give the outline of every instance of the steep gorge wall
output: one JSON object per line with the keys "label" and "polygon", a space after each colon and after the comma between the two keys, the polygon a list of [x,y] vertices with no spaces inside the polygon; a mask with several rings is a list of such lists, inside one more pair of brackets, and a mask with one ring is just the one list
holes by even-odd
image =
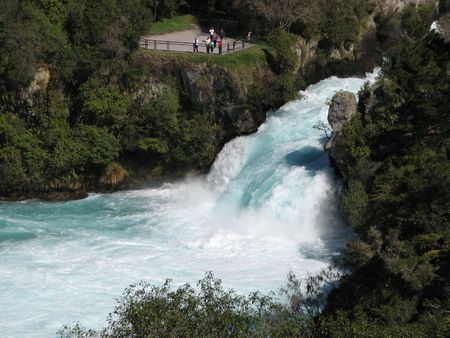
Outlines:
{"label": "steep gorge wall", "polygon": [[384,52],[391,46],[397,43],[402,39],[407,37],[400,27],[383,27],[384,22],[378,22],[382,16],[399,20],[403,10],[408,4],[419,5],[430,5],[436,8],[435,14],[439,16],[442,5],[442,1],[436,0],[371,0],[373,11],[364,23],[360,30],[357,41],[353,42],[343,43],[339,46],[324,45],[323,41],[313,39],[307,40],[300,36],[294,47],[299,59],[298,75],[303,80],[304,86],[314,83],[333,75],[345,77],[346,76],[364,75],[382,62]]}
{"label": "steep gorge wall", "polygon": [[254,65],[238,70],[231,70],[226,67],[207,62],[199,63],[190,62],[164,55],[164,54],[144,54],[137,62],[149,66],[143,77],[143,86],[147,83],[160,83],[165,81],[169,78],[175,79],[181,98],[181,112],[199,112],[212,114],[219,125],[222,142],[226,142],[236,136],[254,133],[266,117],[267,107],[260,106],[253,98],[252,92],[256,85],[273,81],[275,77],[267,65],[261,64]]}

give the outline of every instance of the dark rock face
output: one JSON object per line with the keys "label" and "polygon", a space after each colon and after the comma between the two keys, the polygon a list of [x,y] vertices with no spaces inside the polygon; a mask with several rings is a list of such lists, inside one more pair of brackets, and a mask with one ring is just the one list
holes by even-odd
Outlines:
{"label": "dark rock face", "polygon": [[158,87],[164,86],[168,78],[176,79],[177,87],[180,91],[181,112],[198,112],[209,113],[214,118],[221,130],[221,142],[225,143],[237,136],[254,133],[266,118],[266,110],[252,103],[249,93],[250,87],[257,83],[264,83],[270,80],[271,73],[268,67],[250,70],[252,80],[248,83],[244,83],[236,74],[224,67],[208,63],[198,64],[191,63],[161,55],[145,54],[135,61],[145,66],[145,72],[141,81],[139,89],[151,87],[150,92],[161,91]]}
{"label": "dark rock face", "polygon": [[227,72],[223,68],[215,67],[203,67],[196,69],[183,69],[181,72],[181,77],[184,91],[194,108],[203,111],[209,111],[222,110],[228,107],[238,105],[241,99],[238,86]]}
{"label": "dark rock face", "polygon": [[325,149],[328,153],[330,157],[330,161],[334,167],[338,170],[340,162],[345,160],[345,152],[339,145],[339,140],[342,135],[342,131],[344,124],[352,118],[358,111],[356,97],[353,93],[342,91],[333,96],[329,110],[328,117],[328,121],[332,128],[333,129],[331,139],[325,144]]}
{"label": "dark rock face", "polygon": [[182,84],[182,90],[192,109],[204,112],[209,112],[215,114],[220,123],[222,130],[222,136],[226,141],[236,136],[255,132],[259,126],[265,119],[265,112],[261,112],[247,104],[248,99],[247,94],[239,85],[232,75],[223,68],[216,66],[202,66],[194,68],[185,68],[180,71],[180,75]]}

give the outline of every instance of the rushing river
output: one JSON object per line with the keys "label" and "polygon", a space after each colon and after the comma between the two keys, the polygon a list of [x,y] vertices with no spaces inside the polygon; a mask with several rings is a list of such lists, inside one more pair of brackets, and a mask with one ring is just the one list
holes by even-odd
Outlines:
{"label": "rushing river", "polygon": [[107,195],[91,195],[83,200],[60,203],[48,203],[33,201],[0,204],[0,336],[5,337],[52,337],[62,324],[78,321],[91,328],[100,328],[123,290],[131,283],[143,280],[159,283],[170,277],[177,284],[197,281],[208,271],[213,271],[227,286],[242,292],[275,290],[284,285],[288,271],[294,271],[299,278],[323,269],[338,252],[350,234],[342,225],[336,209],[336,180],[322,147],[325,140],[321,132],[311,128],[318,119],[326,120],[328,108],[326,102],[337,91],[342,89],[357,92],[365,80],[356,78],[340,79],[332,77],[310,87],[303,93],[305,98],[288,104],[278,111],[271,114],[256,134],[237,138],[227,144],[217,158],[209,174],[203,177],[163,185],[159,188],[124,192]]}

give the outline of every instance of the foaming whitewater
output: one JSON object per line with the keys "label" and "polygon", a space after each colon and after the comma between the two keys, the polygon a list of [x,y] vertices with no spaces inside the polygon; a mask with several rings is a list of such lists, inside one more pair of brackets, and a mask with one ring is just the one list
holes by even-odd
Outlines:
{"label": "foaming whitewater", "polygon": [[0,328],[2,337],[52,337],[61,325],[78,321],[91,328],[103,327],[107,314],[114,308],[114,301],[129,284],[142,280],[159,283],[170,277],[177,284],[197,281],[208,271],[213,271],[224,283],[240,292],[276,290],[284,284],[287,273],[292,270],[300,278],[324,268],[339,251],[345,239],[352,235],[342,225],[336,209],[336,182],[326,154],[321,150],[325,141],[322,133],[312,128],[316,120],[326,120],[328,108],[326,102],[339,90],[357,91],[367,79],[332,77],[308,88],[303,94],[305,98],[288,104],[271,114],[256,134],[235,139],[227,144],[218,156],[209,174],[204,177],[164,185],[160,188],[123,192],[107,195],[91,195],[87,199],[62,203],[48,203],[33,201],[0,204]]}

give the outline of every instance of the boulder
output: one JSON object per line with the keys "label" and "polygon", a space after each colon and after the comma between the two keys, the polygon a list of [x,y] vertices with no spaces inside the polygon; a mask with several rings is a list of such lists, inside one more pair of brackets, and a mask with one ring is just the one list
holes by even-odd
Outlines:
{"label": "boulder", "polygon": [[328,121],[332,129],[332,133],[331,137],[325,146],[325,149],[329,155],[331,163],[335,168],[339,173],[339,163],[345,162],[346,153],[339,144],[339,140],[342,135],[342,131],[344,124],[352,118],[358,112],[356,96],[350,92],[342,91],[335,94],[332,99],[331,102],[328,115]]}
{"label": "boulder", "polygon": [[347,122],[357,111],[357,102],[355,94],[346,91],[342,91],[337,93],[333,96],[329,110],[328,117],[328,121],[333,130],[333,134],[340,133],[345,122]]}

